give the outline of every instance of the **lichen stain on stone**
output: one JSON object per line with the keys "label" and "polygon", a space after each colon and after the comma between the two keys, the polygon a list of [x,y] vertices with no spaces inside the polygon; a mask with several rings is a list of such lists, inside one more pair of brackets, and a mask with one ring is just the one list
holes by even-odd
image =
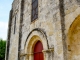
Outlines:
{"label": "lichen stain on stone", "polygon": [[60,54],[62,53],[62,49],[61,48],[57,51],[59,55]]}
{"label": "lichen stain on stone", "polygon": [[53,26],[51,22],[47,22],[48,27],[49,29],[48,28],[48,33],[50,36],[53,35],[54,32],[52,31],[54,30]]}

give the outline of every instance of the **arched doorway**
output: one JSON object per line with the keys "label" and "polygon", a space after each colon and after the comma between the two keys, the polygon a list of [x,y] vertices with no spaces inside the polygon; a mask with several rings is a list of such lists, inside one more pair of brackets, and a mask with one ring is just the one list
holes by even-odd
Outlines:
{"label": "arched doorway", "polygon": [[33,54],[34,52],[34,60],[44,60],[43,54],[42,49],[43,51],[43,46],[41,42],[39,40],[35,45],[34,50]]}
{"label": "arched doorway", "polygon": [[74,21],[70,27],[69,29],[68,38],[69,38],[68,41],[68,60],[80,60],[80,14]]}
{"label": "arched doorway", "polygon": [[[48,53],[47,55],[46,50],[48,50],[48,47],[46,37],[44,33],[43,35],[43,32],[41,30],[39,31],[40,30],[36,31],[36,29],[31,32],[33,33],[30,33],[28,37],[24,46],[25,48],[25,54],[27,54],[25,58],[25,60],[34,60],[34,49],[37,45],[36,44],[40,41],[42,47],[43,47],[42,51],[43,49],[43,53],[44,57],[43,55],[44,59],[44,60],[48,60]],[[52,51],[54,50],[49,50]],[[41,58],[41,60],[42,60],[42,59]]]}

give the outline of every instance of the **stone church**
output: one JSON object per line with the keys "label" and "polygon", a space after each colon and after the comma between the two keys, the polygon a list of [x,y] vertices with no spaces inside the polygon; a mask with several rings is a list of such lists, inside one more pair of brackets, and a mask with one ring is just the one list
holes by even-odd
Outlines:
{"label": "stone church", "polygon": [[10,12],[8,33],[6,49],[6,55],[5,60],[80,60],[80,0],[14,0],[12,4],[12,7]]}

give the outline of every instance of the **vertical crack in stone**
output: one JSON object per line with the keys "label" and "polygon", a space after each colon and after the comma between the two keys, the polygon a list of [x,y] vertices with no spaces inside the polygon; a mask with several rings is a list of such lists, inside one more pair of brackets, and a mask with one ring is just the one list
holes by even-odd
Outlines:
{"label": "vertical crack in stone", "polygon": [[20,60],[20,54],[21,44],[22,32],[22,28],[23,18],[23,14],[24,4],[24,0],[21,0],[21,8],[20,17],[20,21],[19,32],[19,36],[18,49],[18,60]]}
{"label": "vertical crack in stone", "polygon": [[59,4],[60,12],[61,20],[61,24],[62,34],[62,38],[63,46],[63,50],[64,60],[67,60],[67,47],[66,43],[65,39],[66,41],[65,29],[65,22],[64,15],[65,17],[64,6],[64,0],[59,0]]}

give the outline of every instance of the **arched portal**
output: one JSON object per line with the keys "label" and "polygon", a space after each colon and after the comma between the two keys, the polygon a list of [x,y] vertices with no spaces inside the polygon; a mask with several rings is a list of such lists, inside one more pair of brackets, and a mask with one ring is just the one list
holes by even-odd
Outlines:
{"label": "arched portal", "polygon": [[41,42],[39,40],[35,45],[34,50],[33,54],[34,52],[34,60],[44,60],[44,58],[42,50],[43,50],[43,46]]}
{"label": "arched portal", "polygon": [[68,46],[68,60],[80,60],[80,14],[74,21],[70,27],[69,29],[68,36],[68,42],[67,40]]}
{"label": "arched portal", "polygon": [[[39,58],[42,58],[41,60],[43,59],[43,60],[48,60],[48,58],[49,57],[47,52],[49,49],[48,49],[48,44],[47,43],[46,37],[45,34],[41,30],[40,31],[36,31],[36,30],[32,31],[29,35],[28,37],[25,45],[24,45],[25,46],[25,54],[26,54],[25,60],[34,60],[36,55],[35,52],[36,52],[35,48],[39,49],[39,50],[37,50],[40,53],[41,52],[41,54],[39,54],[37,56],[40,55]],[[41,49],[38,48],[41,47]],[[53,50],[50,50],[50,51],[53,51]],[[38,44],[40,45],[38,46]],[[38,47],[37,47],[38,46]],[[40,50],[40,51],[39,50]],[[35,56],[34,56],[35,55]],[[44,55],[44,56],[43,56]],[[44,58],[44,59],[43,58]],[[38,59],[37,59],[38,60]],[[40,59],[39,59],[40,60]]]}

